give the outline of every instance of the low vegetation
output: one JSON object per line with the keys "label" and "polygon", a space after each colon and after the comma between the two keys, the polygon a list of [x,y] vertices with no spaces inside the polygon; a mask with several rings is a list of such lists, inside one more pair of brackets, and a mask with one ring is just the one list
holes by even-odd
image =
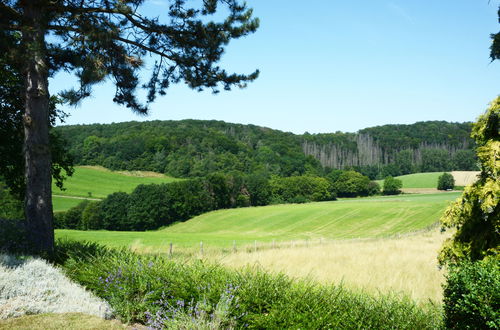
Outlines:
{"label": "low vegetation", "polygon": [[341,283],[346,287],[366,290],[372,294],[392,292],[401,295],[405,295],[417,302],[433,301],[438,306],[442,300],[442,285],[444,281],[445,269],[439,268],[436,256],[444,240],[448,235],[444,235],[434,230],[398,237],[378,239],[340,240],[332,241],[326,240],[298,241],[279,244],[267,244],[264,248],[259,246],[256,252],[251,244],[245,249],[238,249],[236,253],[206,253],[209,259],[220,261],[223,265],[237,269],[247,266],[255,266],[274,273],[282,272],[294,278],[308,278],[324,284],[335,283]]}
{"label": "low vegetation", "polygon": [[53,313],[51,314],[44,314],[30,315],[19,317],[0,320],[0,329],[24,329],[65,330],[100,329],[114,330],[125,329],[131,329],[115,320],[106,320],[99,317],[81,313]]}
{"label": "low vegetation", "polygon": [[107,300],[121,319],[130,322],[140,322],[154,328],[167,327],[174,322],[200,322],[217,319],[217,324],[222,327],[277,328],[377,328],[426,329],[438,327],[441,321],[439,308],[433,305],[418,305],[408,299],[395,296],[372,295],[335,285],[323,286],[310,281],[294,281],[284,275],[273,275],[251,268],[239,271],[231,271],[217,265],[200,261],[182,264],[163,257],[140,255],[125,251],[110,250],[94,245],[83,245],[76,243],[63,242],[58,245],[58,260],[71,278],[89,288],[97,295]]}
{"label": "low vegetation", "polygon": [[79,312],[106,318],[111,316],[111,310],[106,302],[93,296],[82,287],[73,283],[58,269],[53,267],[43,260],[34,258],[20,259],[7,255],[0,255],[0,319],[43,313],[58,313]]}

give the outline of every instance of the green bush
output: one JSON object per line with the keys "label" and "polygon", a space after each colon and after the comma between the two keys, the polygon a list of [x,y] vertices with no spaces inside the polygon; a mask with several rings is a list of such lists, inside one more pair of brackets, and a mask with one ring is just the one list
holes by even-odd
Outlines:
{"label": "green bush", "polygon": [[24,217],[23,202],[15,198],[8,188],[0,180],[0,219],[23,219]]}
{"label": "green bush", "polygon": [[449,173],[443,173],[440,177],[439,175],[437,189],[440,190],[444,190],[453,189],[455,184],[455,182],[453,176]]}
{"label": "green bush", "polygon": [[102,200],[100,205],[102,217],[102,229],[111,230],[130,230],[131,226],[128,221],[129,195],[124,192],[117,192],[107,196],[104,200]]}
{"label": "green bush", "polygon": [[283,275],[272,275],[255,268],[249,268],[238,271],[226,269],[221,266],[200,261],[182,263],[160,256],[138,255],[126,250],[110,250],[97,245],[67,242],[58,242],[56,250],[59,262],[71,278],[90,289],[100,297],[106,299],[122,320],[130,322],[138,322],[152,326],[167,327],[176,318],[181,317],[180,322],[188,316],[196,317],[196,310],[200,310],[211,319],[217,318],[217,310],[224,313],[219,325],[223,327],[271,329],[290,328],[314,329],[329,328],[404,329],[426,329],[439,327],[441,321],[439,309],[432,305],[419,306],[407,299],[394,296],[371,296],[364,293],[351,291],[339,286],[324,286],[306,281],[295,281]]}
{"label": "green bush", "polygon": [[322,201],[335,199],[331,192],[330,182],[326,178],[307,176],[295,176],[293,177],[273,177],[269,182],[272,192],[273,200],[278,201],[280,200],[289,203],[293,203],[299,200],[301,201],[305,200],[310,201]]}
{"label": "green bush", "polygon": [[65,227],[63,228],[72,229],[82,229],[84,228],[82,224],[82,215],[84,210],[89,202],[88,200],[84,200],[77,205],[64,212],[64,220],[63,222]]}
{"label": "green bush", "polygon": [[99,201],[90,201],[86,206],[82,213],[82,228],[87,230],[102,229],[102,213],[100,205],[102,203]]}
{"label": "green bush", "polygon": [[460,329],[500,329],[500,259],[493,257],[482,261],[472,262],[466,262],[451,267],[447,276],[447,281],[444,287],[444,304],[445,324],[447,328]]}
{"label": "green bush", "polygon": [[26,248],[24,245],[26,241],[26,232],[25,227],[23,222],[19,220],[7,219],[0,219],[0,251],[3,252],[12,253],[16,254],[20,252],[22,253]]}
{"label": "green bush", "polygon": [[398,179],[389,176],[384,179],[383,190],[383,194],[386,195],[396,195],[401,193],[402,183],[402,181]]}

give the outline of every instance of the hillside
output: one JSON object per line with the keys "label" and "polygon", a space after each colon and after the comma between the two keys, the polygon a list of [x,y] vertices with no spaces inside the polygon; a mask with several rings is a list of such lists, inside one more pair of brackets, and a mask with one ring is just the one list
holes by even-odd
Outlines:
{"label": "hillside", "polygon": [[53,194],[53,208],[54,212],[58,212],[65,211],[77,205],[84,199],[101,199],[112,193],[120,191],[130,193],[138,184],[162,183],[166,183],[178,180],[159,173],[138,171],[133,172],[125,171],[111,171],[99,166],[75,166],[74,174],[66,179],[64,183],[64,190],[60,190],[53,182],[52,190]]}
{"label": "hillside", "polygon": [[202,176],[218,171],[265,172],[282,176],[300,175],[306,173],[321,173],[326,168],[354,168],[373,179],[418,172],[461,170],[475,170],[475,161],[472,141],[469,137],[471,127],[470,123],[421,122],[410,125],[387,125],[363,129],[356,133],[308,134],[299,135],[258,126],[227,123],[220,121],[183,120],[176,121],[126,122],[122,123],[64,126],[56,127],[55,131],[67,140],[69,150],[78,165],[98,165],[115,170],[143,170],[164,173],[176,177],[189,177]]}
{"label": "hillside", "polygon": [[[403,185],[402,189],[419,189],[417,188],[436,189],[437,187],[439,175],[440,177],[444,172],[429,172],[427,173],[417,173],[400,176],[396,177],[397,179],[401,180]],[[453,171],[449,172],[453,175],[455,182],[455,186],[465,186],[474,183],[479,173],[478,171]],[[383,180],[376,180],[382,187],[383,185]]]}
{"label": "hillside", "polygon": [[120,191],[130,193],[138,184],[163,183],[172,182],[178,180],[158,173],[135,171],[137,172],[121,171],[111,171],[105,168],[97,166],[75,166],[75,173],[64,181],[64,190],[62,191],[53,184],[52,190],[55,195],[73,196],[76,197],[105,198],[109,194]]}
{"label": "hillside", "polygon": [[363,238],[383,237],[423,229],[437,222],[447,203],[457,197],[459,193],[443,193],[441,194],[412,195],[350,199],[341,200],[336,202],[325,202],[301,204],[291,204],[220,210],[203,214],[185,222],[172,225],[162,230],[142,232],[92,231],[56,230],[56,237],[94,241],[117,247],[129,246],[135,244],[166,250],[169,243],[173,242],[175,246],[196,247],[202,241],[209,246],[231,247],[234,239],[238,244],[254,243],[254,240],[269,242],[273,240],[282,241],[326,238],[330,239]]}

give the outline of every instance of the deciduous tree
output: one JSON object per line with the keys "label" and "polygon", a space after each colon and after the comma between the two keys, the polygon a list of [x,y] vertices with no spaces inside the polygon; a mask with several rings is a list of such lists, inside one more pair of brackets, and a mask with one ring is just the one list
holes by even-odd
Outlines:
{"label": "deciduous tree", "polygon": [[[232,39],[244,36],[255,31],[258,26],[258,20],[252,17],[252,11],[236,0],[204,0],[200,9],[188,7],[185,0],[172,0],[167,13],[170,20],[165,25],[156,18],[145,17],[140,10],[144,0],[94,0],[88,1],[66,0],[5,0],[0,3],[0,40],[2,55],[23,78],[25,83],[22,94],[25,101],[23,118],[24,130],[24,148],[26,188],[25,213],[31,239],[40,252],[50,252],[53,248],[52,208],[51,195],[51,157],[49,135],[49,99],[48,78],[61,70],[74,73],[79,81],[78,88],[66,90],[60,95],[71,104],[75,104],[92,93],[92,86],[110,77],[117,86],[112,100],[139,113],[148,113],[147,103],[152,102],[158,94],[163,95],[171,84],[183,81],[190,87],[197,90],[209,88],[216,92],[221,88],[228,89],[235,85],[243,87],[258,76],[258,70],[248,75],[228,73],[217,65],[228,42]],[[144,65],[145,55],[156,56],[149,81],[142,85],[147,91],[146,104],[141,103],[136,96],[136,90],[141,85],[137,73]],[[220,5],[227,7],[227,17],[220,22],[211,21]]]}

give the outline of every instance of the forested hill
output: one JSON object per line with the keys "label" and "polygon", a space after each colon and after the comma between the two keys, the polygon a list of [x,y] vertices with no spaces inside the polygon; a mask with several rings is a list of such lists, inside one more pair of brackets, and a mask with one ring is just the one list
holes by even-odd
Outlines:
{"label": "forested hill", "polygon": [[122,123],[63,126],[54,128],[66,139],[77,164],[100,165],[115,170],[151,170],[179,177],[201,176],[218,171],[265,172],[282,176],[298,175],[307,173],[322,174],[325,168],[354,168],[373,178],[422,171],[467,170],[475,169],[473,143],[470,137],[471,123],[421,122],[410,125],[387,125],[363,129],[357,133],[306,134],[298,135],[253,125],[232,124],[219,121],[183,120],[176,121],[126,122]]}

